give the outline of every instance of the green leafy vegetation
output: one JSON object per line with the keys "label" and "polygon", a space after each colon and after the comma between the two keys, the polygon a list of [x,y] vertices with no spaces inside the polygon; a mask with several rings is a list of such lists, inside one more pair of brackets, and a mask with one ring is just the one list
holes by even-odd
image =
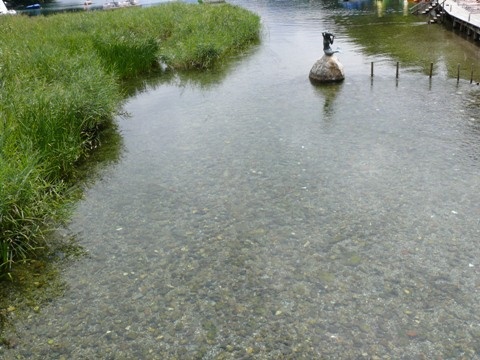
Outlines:
{"label": "green leafy vegetation", "polygon": [[45,17],[10,16],[0,18],[0,163],[0,276],[8,274],[13,264],[32,257],[36,249],[45,247],[45,236],[51,226],[68,218],[69,205],[78,198],[79,192],[73,190],[78,179],[78,167],[98,145],[99,134],[112,127],[125,97],[121,82],[159,69],[161,64],[168,70],[206,69],[237,53],[253,42],[258,41],[260,24],[258,16],[238,7],[225,4],[217,6],[172,3],[154,7],[62,14]]}

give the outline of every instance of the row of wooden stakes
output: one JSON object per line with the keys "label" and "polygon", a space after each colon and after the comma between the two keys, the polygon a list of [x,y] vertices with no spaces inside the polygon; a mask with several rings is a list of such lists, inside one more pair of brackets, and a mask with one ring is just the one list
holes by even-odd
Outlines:
{"label": "row of wooden stakes", "polygon": [[[470,78],[470,82],[472,85],[473,81],[474,69],[474,65],[473,63],[471,67]],[[430,65],[429,73],[429,77],[432,78],[433,74],[433,62],[431,62]],[[457,67],[457,82],[459,82],[460,78],[460,64],[458,64]],[[398,80],[399,76],[399,62],[396,62],[396,77]],[[374,62],[371,62],[371,77],[375,76],[374,75]]]}

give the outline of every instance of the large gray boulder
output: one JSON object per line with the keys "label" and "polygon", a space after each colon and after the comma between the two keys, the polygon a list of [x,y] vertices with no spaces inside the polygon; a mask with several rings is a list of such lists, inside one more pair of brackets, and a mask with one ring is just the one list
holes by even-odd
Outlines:
{"label": "large gray boulder", "polygon": [[312,81],[317,82],[338,82],[343,81],[345,77],[343,65],[339,61],[335,55],[329,55],[325,54],[323,57],[318,60],[313,66],[310,72],[309,77]]}

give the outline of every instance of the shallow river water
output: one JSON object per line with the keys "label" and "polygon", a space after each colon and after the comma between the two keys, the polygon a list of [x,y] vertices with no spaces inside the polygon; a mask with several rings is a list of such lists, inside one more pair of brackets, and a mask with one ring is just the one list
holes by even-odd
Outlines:
{"label": "shallow river water", "polygon": [[[436,72],[432,78],[411,64],[395,78],[395,58],[385,53],[375,55],[349,34],[348,22],[357,15],[371,18],[404,12],[404,4],[385,5],[364,3],[347,10],[341,2],[237,1],[263,17],[262,43],[220,71],[189,78],[154,79],[129,99],[124,108],[131,116],[117,119],[125,148],[117,162],[102,169],[98,178],[88,189],[65,233],[73,235],[89,254],[67,267],[61,275],[67,286],[66,293],[16,325],[17,343],[13,349],[0,349],[0,357],[7,359],[480,359],[480,92],[477,84],[447,75],[452,48],[468,64],[478,61],[478,47],[438,25],[413,24],[420,32],[431,31],[453,46],[432,60],[427,53],[417,55],[428,63],[435,60]],[[340,84],[320,87],[310,84],[307,72],[322,54],[321,33],[325,29],[337,33],[333,48],[340,47],[339,60],[345,66],[346,80]],[[375,76],[370,78],[371,61],[375,61]]]}

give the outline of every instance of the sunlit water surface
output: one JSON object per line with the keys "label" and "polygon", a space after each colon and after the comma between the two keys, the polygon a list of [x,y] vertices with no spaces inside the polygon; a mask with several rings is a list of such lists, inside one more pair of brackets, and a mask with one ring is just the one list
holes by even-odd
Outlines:
{"label": "sunlit water surface", "polygon": [[[366,11],[374,18],[377,10],[344,9],[341,4],[311,2],[237,1],[263,16],[263,42],[220,74],[213,73],[189,79],[159,80],[131,98],[125,107],[131,117],[117,119],[125,148],[118,163],[105,168],[79,204],[66,234],[74,234],[90,255],[69,266],[62,275],[69,287],[63,296],[17,326],[19,342],[14,350],[0,350],[3,358],[98,359],[386,359],[475,359],[480,357],[480,113],[480,93],[477,85],[439,75],[431,79],[421,72],[403,72],[395,79],[395,59],[367,54],[333,22],[331,15],[355,16]],[[337,56],[345,67],[346,80],[338,85],[315,87],[307,80],[310,68],[321,55],[321,32],[328,29],[339,33],[334,44],[343,50]],[[468,41],[458,44],[469,53],[476,53]],[[370,78],[370,61],[376,61],[375,76]]]}

